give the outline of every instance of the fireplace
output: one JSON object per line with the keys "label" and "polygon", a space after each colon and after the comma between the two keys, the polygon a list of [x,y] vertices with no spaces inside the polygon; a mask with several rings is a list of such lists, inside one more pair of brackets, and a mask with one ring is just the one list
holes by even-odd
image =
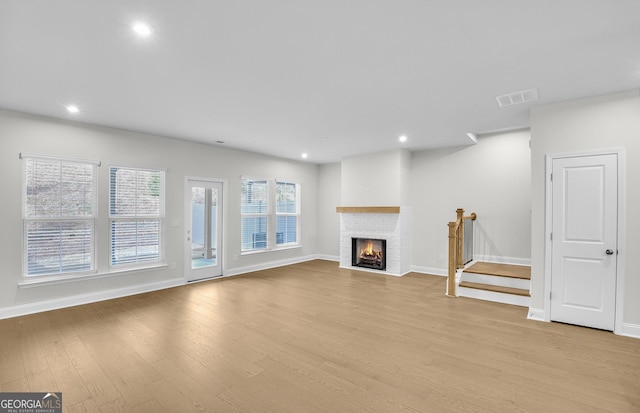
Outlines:
{"label": "fireplace", "polygon": [[386,271],[386,240],[381,239],[361,238],[352,238],[352,265],[354,266],[379,270]]}
{"label": "fireplace", "polygon": [[[412,267],[411,262],[413,229],[412,222],[413,213],[411,207],[338,207],[337,211],[340,215],[340,268],[382,273],[393,276],[401,276],[410,272]],[[384,262],[378,264],[376,268],[367,268],[354,263],[354,238],[361,238],[376,241],[385,241],[383,249],[380,245],[376,247],[372,245],[372,249],[378,251],[382,250]],[[361,250],[356,246],[356,250]]]}

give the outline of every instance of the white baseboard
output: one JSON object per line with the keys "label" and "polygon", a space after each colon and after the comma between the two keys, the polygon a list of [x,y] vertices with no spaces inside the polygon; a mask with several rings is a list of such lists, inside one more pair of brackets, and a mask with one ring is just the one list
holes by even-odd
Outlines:
{"label": "white baseboard", "polygon": [[4,319],[69,307],[96,302],[128,296],[180,286],[184,284],[184,278],[176,278],[169,280],[151,283],[142,284],[128,287],[96,292],[66,297],[0,308],[0,319]]}
{"label": "white baseboard", "polygon": [[[502,257],[498,256],[494,256],[474,255],[474,261],[480,261],[500,263],[508,264],[521,265],[531,265],[531,260],[527,258]],[[425,266],[412,265],[411,270],[413,272],[442,276],[448,276],[448,268],[423,267]]]}
{"label": "white baseboard", "polygon": [[524,265],[531,266],[531,258],[504,257],[500,256],[480,255],[474,255],[474,261],[479,261],[499,263],[505,264]]}
{"label": "white baseboard", "polygon": [[621,335],[640,339],[640,325],[628,323],[623,323],[622,328],[622,332],[619,334]]}
{"label": "white baseboard", "polygon": [[327,255],[321,254],[316,254],[315,257],[315,259],[319,259],[323,260],[339,262],[340,261],[340,257],[338,256]]}
{"label": "white baseboard", "polygon": [[[623,323],[621,331],[617,331],[614,333],[624,336],[640,339],[640,325],[628,323]],[[545,313],[543,309],[530,308],[527,317],[528,319],[538,321],[545,322],[549,322],[550,320],[545,319]]]}
{"label": "white baseboard", "polygon": [[224,276],[233,276],[258,271],[289,265],[310,261],[319,258],[315,255],[310,255],[308,256],[298,257],[289,259],[274,261],[267,262],[259,264],[231,269],[225,272]]}
{"label": "white baseboard", "polygon": [[448,276],[448,270],[445,268],[436,268],[428,267],[416,266],[412,266],[410,271],[414,272],[432,275],[444,276],[444,277]]}
{"label": "white baseboard", "polygon": [[529,307],[528,316],[527,314],[527,319],[544,322],[547,322],[550,321],[545,319],[545,311],[542,309],[540,309]]}

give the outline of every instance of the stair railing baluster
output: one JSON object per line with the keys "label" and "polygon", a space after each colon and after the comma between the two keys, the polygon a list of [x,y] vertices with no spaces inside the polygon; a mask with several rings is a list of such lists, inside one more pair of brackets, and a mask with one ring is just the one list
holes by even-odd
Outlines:
{"label": "stair railing baluster", "polygon": [[457,270],[464,267],[464,220],[476,220],[477,216],[475,212],[468,216],[464,216],[464,209],[458,208],[456,211],[456,221],[448,223],[449,231],[448,265],[448,273],[447,290],[446,295],[450,297],[456,297],[456,278]]}

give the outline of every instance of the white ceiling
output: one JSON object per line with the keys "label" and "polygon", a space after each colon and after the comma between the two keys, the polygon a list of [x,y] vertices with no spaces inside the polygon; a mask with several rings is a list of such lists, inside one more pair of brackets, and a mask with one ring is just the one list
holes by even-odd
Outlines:
{"label": "white ceiling", "polygon": [[[224,146],[295,159],[308,152],[307,162],[322,163],[337,161],[345,156],[405,147],[411,150],[472,144],[466,134],[528,127],[530,104],[499,108],[495,96],[537,87],[540,104],[640,88],[640,0],[269,0],[148,0],[0,0],[0,108],[9,109],[213,144],[224,140]],[[149,39],[136,38],[130,27],[135,20],[146,20],[156,30]],[[72,102],[82,111],[72,116],[64,108]],[[409,136],[405,144],[397,142],[400,134]]]}

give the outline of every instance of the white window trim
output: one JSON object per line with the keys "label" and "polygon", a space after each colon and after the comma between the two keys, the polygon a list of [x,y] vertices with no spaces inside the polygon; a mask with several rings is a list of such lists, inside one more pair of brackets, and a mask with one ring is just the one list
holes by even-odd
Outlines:
{"label": "white window trim", "polygon": [[[21,199],[22,217],[22,261],[21,281],[17,284],[21,285],[46,283],[61,279],[81,278],[95,275],[98,270],[97,254],[98,236],[98,191],[99,187],[98,182],[98,173],[97,169],[101,164],[99,160],[94,160],[28,153],[20,152],[19,157],[20,160],[31,159],[72,164],[93,165],[92,184],[93,188],[93,207],[92,216],[88,217],[26,217],[27,197],[26,177],[25,170],[26,166],[23,166],[22,178],[22,195]],[[28,253],[27,251],[26,226],[28,222],[54,222],[57,221],[82,221],[91,222],[93,227],[92,232],[93,235],[91,257],[92,269],[87,271],[83,271],[34,275],[27,275],[28,267],[26,262]]]}
{"label": "white window trim", "polygon": [[[273,223],[271,219],[272,202],[271,202],[273,190],[270,183],[270,179],[266,178],[245,177],[241,177],[241,183],[243,181],[266,182],[267,186],[267,208],[265,213],[244,213],[242,210],[242,199],[240,203],[241,213],[240,233],[241,243],[240,247],[241,251],[241,255],[247,255],[271,251],[270,244],[271,246],[270,234]],[[245,218],[249,218],[252,217],[265,217],[267,221],[267,234],[266,247],[264,248],[244,250],[242,248],[242,234],[243,230],[242,221]]]}
{"label": "white window trim", "polygon": [[[152,269],[166,267],[165,248],[166,242],[165,237],[166,215],[165,211],[166,197],[166,176],[167,168],[145,167],[137,167],[125,164],[120,164],[114,163],[109,165],[109,170],[108,185],[109,189],[108,204],[108,229],[108,271],[104,275],[111,275],[141,270]],[[111,168],[118,168],[139,171],[161,172],[161,190],[162,198],[160,199],[159,216],[129,215],[113,216],[111,212],[111,198],[112,194],[111,177]],[[143,220],[159,220],[159,255],[158,260],[129,263],[113,264],[112,257],[112,239],[113,235],[112,222],[133,221],[141,221]]]}
{"label": "white window trim", "polygon": [[[301,226],[301,185],[294,181],[279,179],[274,179],[274,208],[276,224],[274,227],[274,249],[280,250],[284,249],[295,248],[301,246],[300,238]],[[275,200],[275,196],[277,196],[277,192],[276,188],[278,183],[289,184],[294,184],[296,191],[295,197],[296,209],[295,213],[284,212],[282,213],[277,212],[277,200]],[[277,235],[277,217],[292,216],[297,217],[296,222],[296,242],[284,243],[278,245],[275,238]]]}
{"label": "white window trim", "polygon": [[[266,248],[247,250],[241,250],[240,255],[249,255],[265,253],[285,250],[302,248],[301,235],[301,217],[302,217],[300,196],[301,192],[301,184],[294,180],[270,178],[263,178],[247,177],[243,176],[240,180],[261,181],[267,181],[267,196],[268,200],[267,207],[267,212],[263,214],[245,214],[241,212],[241,218],[252,216],[267,216],[267,244]],[[297,213],[277,213],[276,196],[277,196],[276,185],[278,182],[292,184],[296,184],[296,203]],[[297,216],[296,225],[297,242],[277,245],[276,240],[277,220],[278,216]]]}

